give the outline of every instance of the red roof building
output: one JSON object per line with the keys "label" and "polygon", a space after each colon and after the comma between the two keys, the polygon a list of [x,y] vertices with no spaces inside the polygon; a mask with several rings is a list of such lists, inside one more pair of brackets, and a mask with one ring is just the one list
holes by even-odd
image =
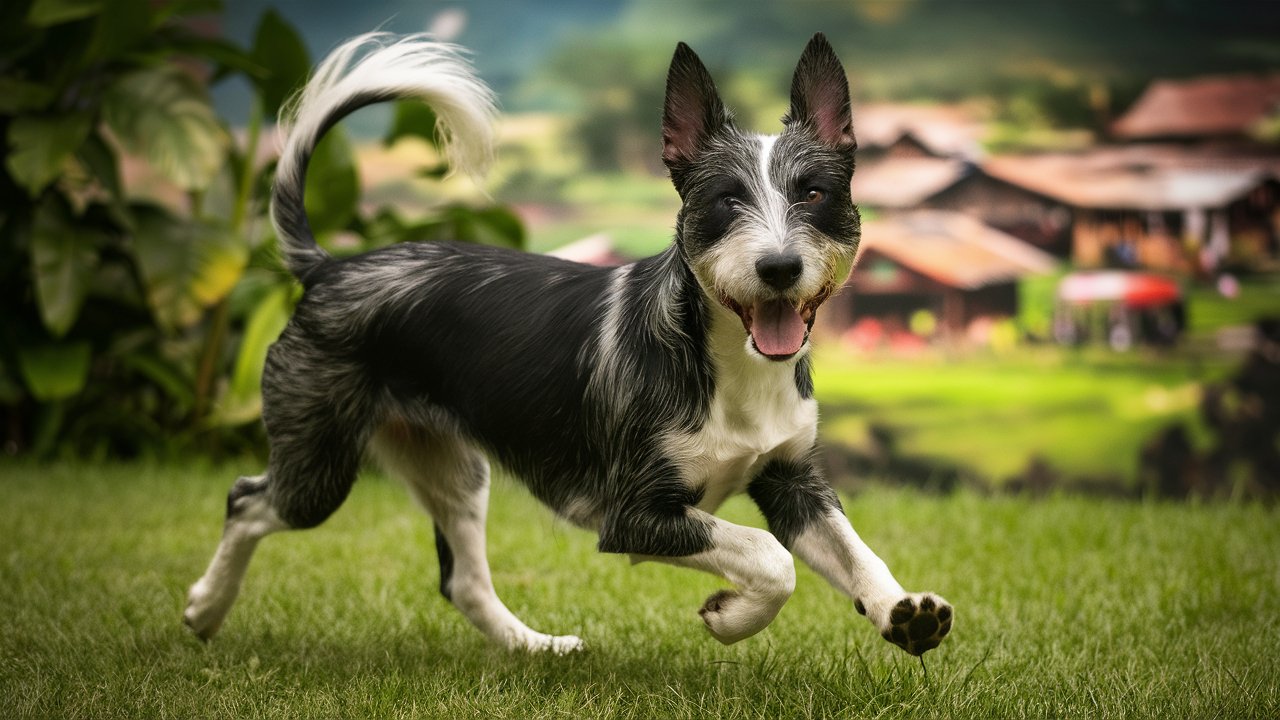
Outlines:
{"label": "red roof building", "polygon": [[1071,207],[1071,258],[1078,268],[1107,266],[1142,267],[1182,272],[1210,271],[1222,265],[1259,266],[1274,262],[1280,253],[1280,214],[1280,160],[1274,157],[1224,154],[1214,149],[1165,144],[1101,148],[1082,153],[997,157],[983,164],[985,174]]}
{"label": "red roof building", "polygon": [[1174,140],[1181,141],[1250,140],[1260,123],[1275,117],[1280,110],[1280,73],[1258,76],[1226,76],[1204,77],[1182,80],[1160,80],[1153,82],[1126,113],[1112,124],[1111,131],[1115,138],[1130,141]]}
{"label": "red roof building", "polygon": [[859,259],[849,281],[849,290],[832,299],[825,310],[827,327],[848,327],[856,320],[873,317],[890,326],[904,327],[913,313],[924,310],[934,314],[944,334],[959,337],[974,321],[985,318],[1007,318],[1017,315],[1017,282],[1024,277],[1053,273],[1058,265],[1052,256],[962,213],[931,210],[919,210],[894,214],[864,222]]}

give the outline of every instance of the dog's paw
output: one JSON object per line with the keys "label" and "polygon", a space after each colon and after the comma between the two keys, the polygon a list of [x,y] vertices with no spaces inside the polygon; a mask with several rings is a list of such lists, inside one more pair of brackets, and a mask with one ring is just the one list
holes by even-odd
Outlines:
{"label": "dog's paw", "polygon": [[556,655],[565,655],[585,651],[585,645],[581,639],[573,635],[556,636],[539,633],[531,633],[526,636],[521,637],[511,644],[511,649],[534,653],[550,653]]}
{"label": "dog's paw", "polygon": [[699,613],[707,629],[714,638],[725,645],[729,645],[752,636],[766,627],[776,615],[782,604],[772,605],[755,601],[734,590],[720,590],[707,598]]}
{"label": "dog's paw", "polygon": [[931,593],[916,593],[904,597],[895,604],[888,613],[888,624],[881,632],[884,639],[900,647],[909,653],[918,656],[938,646],[951,629],[954,612],[952,606],[940,597]]}
{"label": "dog's paw", "polygon": [[195,584],[189,591],[187,604],[183,614],[183,622],[200,640],[207,641],[217,633],[226,617],[230,604],[221,594],[210,589],[206,583],[202,581]]}
{"label": "dog's paw", "polygon": [[710,634],[717,640],[726,645],[732,644],[752,634],[742,627],[739,617],[740,613],[734,611],[734,606],[741,601],[741,594],[730,590],[721,590],[708,597],[698,612]]}
{"label": "dog's paw", "polygon": [[580,638],[570,635],[564,636],[551,636],[545,650],[556,655],[563,655],[585,651],[585,644]]}

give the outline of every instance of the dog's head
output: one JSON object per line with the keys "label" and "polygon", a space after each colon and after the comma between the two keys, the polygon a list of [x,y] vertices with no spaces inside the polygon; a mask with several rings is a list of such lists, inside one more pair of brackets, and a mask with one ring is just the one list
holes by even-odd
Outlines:
{"label": "dog's head", "polygon": [[704,65],[687,45],[678,45],[669,71],[663,120],[663,158],[682,201],[677,228],[678,247],[710,299],[738,315],[750,339],[747,345],[768,359],[785,360],[797,355],[806,343],[818,306],[845,283],[851,270],[860,237],[860,217],[849,196],[856,144],[852,128],[849,89],[843,68],[826,38],[819,33],[808,43],[797,66],[791,88],[791,106],[780,135],[762,136],[737,129]]}

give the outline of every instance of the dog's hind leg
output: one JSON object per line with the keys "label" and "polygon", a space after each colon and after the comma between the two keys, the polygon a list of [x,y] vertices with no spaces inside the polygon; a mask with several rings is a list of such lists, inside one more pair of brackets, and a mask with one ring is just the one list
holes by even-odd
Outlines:
{"label": "dog's hind leg", "polygon": [[323,522],[345,501],[356,477],[366,430],[360,419],[363,408],[356,403],[346,403],[341,414],[320,392],[310,393],[298,382],[287,397],[275,382],[264,383],[264,398],[271,401],[263,412],[271,444],[271,455],[266,475],[239,479],[228,494],[226,519],[220,544],[206,572],[190,589],[183,620],[201,639],[209,639],[219,630],[237,595],[256,546],[264,536],[282,530],[311,528]]}
{"label": "dog's hind leg", "polygon": [[201,639],[209,639],[218,631],[236,598],[253,553],[259,541],[269,534],[289,527],[266,500],[267,476],[238,478],[227,497],[227,516],[221,541],[205,573],[189,590],[188,602],[182,619]]}
{"label": "dog's hind leg", "polygon": [[469,621],[494,642],[511,650],[546,651],[562,654],[582,649],[582,641],[574,636],[553,636],[531,630],[504,605],[495,592],[487,559],[485,531],[489,490],[489,465],[483,454],[458,435],[395,422],[387,424],[376,434],[372,445],[382,465],[404,481],[413,495],[434,519],[437,550],[441,568],[440,591]]}
{"label": "dog's hind leg", "polygon": [[190,589],[183,621],[202,639],[208,639],[218,631],[237,596],[250,561],[259,541],[269,534],[283,530],[312,528],[327,519],[345,500],[356,477],[359,455],[348,436],[345,440],[326,432],[327,439],[306,442],[306,457],[288,442],[273,444],[271,466],[265,476],[238,479],[228,494],[226,519],[221,541],[206,572]]}

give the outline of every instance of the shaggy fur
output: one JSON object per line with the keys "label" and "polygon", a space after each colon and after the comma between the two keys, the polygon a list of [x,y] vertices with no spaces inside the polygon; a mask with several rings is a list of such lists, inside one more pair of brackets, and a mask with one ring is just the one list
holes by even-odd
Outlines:
{"label": "shaggy fur", "polygon": [[[207,572],[191,589],[185,620],[204,639],[216,633],[233,603],[255,545],[267,533],[316,526],[342,505],[367,451],[403,480],[435,521],[442,593],[483,632],[504,647],[565,652],[582,647],[578,637],[538,634],[508,611],[493,590],[483,540],[491,458],[522,480],[537,498],[571,522],[599,533],[599,549],[713,572],[735,585],[710,597],[699,612],[712,635],[726,644],[751,636],[770,622],[794,589],[793,551],[852,598],[886,638],[916,655],[936,646],[951,627],[951,607],[935,595],[906,593],[848,524],[837,498],[811,460],[818,415],[810,378],[809,333],[821,303],[846,281],[858,249],[860,220],[849,194],[855,147],[847,81],[835,53],[820,34],[809,43],[795,72],[789,113],[779,136],[760,136],[736,128],[698,56],[680,43],[671,64],[663,117],[663,157],[682,203],[673,244],[659,256],[618,268],[599,268],[476,245],[443,242],[399,244],[347,259],[333,259],[314,242],[302,200],[307,161],[323,132],[359,106],[414,97],[434,107],[452,168],[480,176],[491,155],[493,100],[456,48],[416,36],[398,40],[374,33],[345,43],[322,63],[293,108],[293,126],[279,164],[272,213],[289,267],[306,288],[294,316],[268,355],[263,384],[264,418],[272,450],[265,475],[240,479],[231,490],[223,539]],[[759,504],[772,532],[729,524],[711,514],[728,496],[744,490]]]}

